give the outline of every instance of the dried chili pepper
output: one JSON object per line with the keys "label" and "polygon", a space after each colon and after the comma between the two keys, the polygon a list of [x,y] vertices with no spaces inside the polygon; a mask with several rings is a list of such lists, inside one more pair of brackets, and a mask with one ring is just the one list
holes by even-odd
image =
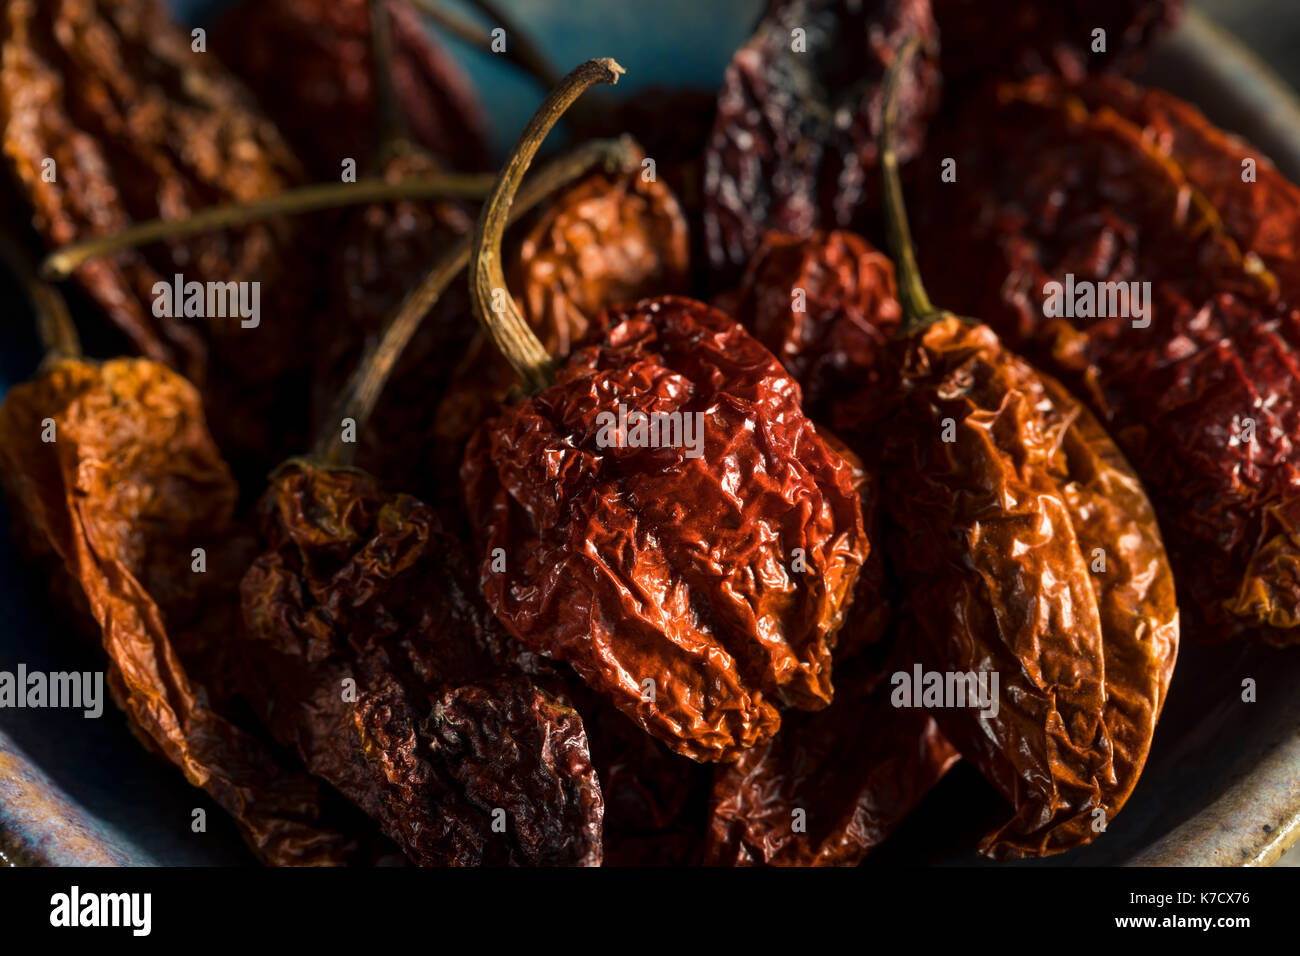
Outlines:
{"label": "dried chili pepper", "polygon": [[885,680],[894,667],[910,667],[911,655],[895,653],[892,666],[864,658],[837,671],[837,695],[829,708],[818,713],[787,715],[780,734],[767,744],[747,751],[736,763],[718,768],[714,781],[706,865],[856,865],[898,825],[958,759],[957,751],[943,737],[932,718],[922,709],[897,710],[891,703],[892,688]]}
{"label": "dried chili pepper", "polygon": [[[901,317],[892,263],[863,238],[845,231],[815,232],[805,237],[768,232],[737,287],[717,297],[714,304],[740,321],[778,358],[803,389],[805,413],[816,420],[853,433],[859,428],[857,404],[838,400],[878,384],[889,363],[887,344]],[[889,622],[891,601],[881,549],[872,549],[855,586],[855,595],[837,641],[835,660],[847,660],[882,637]],[[854,467],[869,540],[879,540],[878,490],[873,477],[878,462],[864,467],[858,456],[823,427],[820,431],[829,445]],[[863,454],[875,454],[867,442],[858,446]]]}
{"label": "dried chili pepper", "polygon": [[637,155],[631,158],[634,171],[614,178],[598,171],[553,200],[524,238],[512,260],[511,285],[521,290],[522,309],[551,355],[565,355],[587,337],[589,325],[607,305],[639,299],[652,289],[666,294],[685,290],[688,266],[687,226],[673,192],[656,178],[648,178],[642,166],[643,150],[634,146]]}
{"label": "dried chili pepper", "polygon": [[[357,142],[369,142],[379,114],[367,0],[244,0],[223,12],[212,34],[213,49],[259,96],[260,103],[319,176],[337,179],[342,158],[358,158]],[[438,46],[403,0],[390,0],[387,6],[392,26],[392,74],[398,101],[414,141],[458,170],[478,170],[487,168],[486,118],[470,83],[453,58]]]}
{"label": "dried chili pepper", "polygon": [[[671,190],[660,181],[644,177],[641,148],[628,139],[628,171],[615,175],[597,171],[552,200],[512,255],[508,272],[511,287],[519,291],[524,316],[552,357],[563,358],[597,331],[597,323],[604,308],[655,294],[685,292],[687,283],[688,263],[687,225]],[[492,413],[516,381],[513,370],[480,331],[439,407],[436,429],[439,441],[459,456],[469,435]]]}
{"label": "dried chili pepper", "polygon": [[705,802],[712,775],[712,766],[699,764],[677,754],[625,716],[565,667],[565,692],[583,716],[605,804],[602,841],[604,866],[678,866],[696,863],[702,851]]}
{"label": "dried chili pepper", "polygon": [[901,317],[892,262],[866,240],[848,231],[814,232],[805,236],[774,232],[766,233],[738,286],[718,297],[714,305],[734,316],[781,361],[802,387],[806,412],[819,421],[834,421],[835,399],[863,388],[878,375],[887,342],[896,331]]}
{"label": "dried chili pepper", "polygon": [[[719,93],[716,119],[705,157],[704,224],[713,282],[732,280],[750,258],[766,229],[801,234],[817,228],[861,227],[880,207],[874,185],[883,75],[901,38],[912,35],[936,36],[928,0],[877,0],[852,5],[841,0],[774,0],[752,38],[734,56]],[[902,92],[899,152],[904,161],[921,150],[926,119],[938,107],[938,66],[927,59],[916,62]]]}
{"label": "dried chili pepper", "polygon": [[[298,165],[269,122],[251,109],[245,91],[210,57],[193,54],[190,39],[153,0],[63,0],[52,7],[25,0],[5,5],[0,63],[0,116],[4,129],[4,152],[34,208],[39,231],[54,245],[118,231],[132,220],[184,217],[194,209],[227,199],[246,200],[277,193],[302,177]],[[276,280],[281,272],[289,233],[282,227],[265,224],[143,253],[129,252],[87,265],[78,274],[79,281],[144,355],[176,368],[202,383],[215,332],[240,329],[238,315],[197,328],[183,317],[159,318],[151,307],[154,283],[180,273],[196,281]],[[243,342],[240,347],[246,375],[252,379],[254,362],[282,365],[282,350],[268,347],[251,356]],[[295,331],[286,322],[266,325],[279,343],[290,342]],[[49,175],[45,160],[52,158],[54,175]]]}
{"label": "dried chili pepper", "polygon": [[[1258,147],[1212,125],[1197,108],[1164,91],[1142,87],[1118,77],[1097,77],[1071,90],[1093,110],[1111,109],[1140,128],[1143,139],[1175,164],[1191,185],[1208,200],[1222,222],[1223,229],[1245,253],[1254,253],[1278,280],[1282,295],[1288,302],[1300,302],[1300,257],[1296,248],[1295,227],[1300,218],[1300,189],[1284,177]],[[1248,176],[1244,167],[1247,159],[1254,160]]]}
{"label": "dried chili pepper", "polygon": [[[245,90],[210,56],[192,51],[190,35],[171,20],[157,0],[64,0],[51,4],[22,0],[6,5],[0,27],[0,118],[5,156],[34,212],[35,223],[48,244],[58,245],[119,232],[131,222],[155,218],[182,219],[197,209],[226,201],[247,201],[274,194],[301,180],[301,169],[271,124],[254,110]],[[307,291],[291,228],[279,221],[119,253],[90,262],[77,271],[76,279],[141,354],[179,370],[203,391],[215,436],[229,457],[249,460],[260,471],[280,432],[290,435],[297,422],[275,380],[299,367]],[[178,275],[186,282],[218,283],[223,296],[238,283],[258,283],[260,310],[268,319],[247,329],[236,307],[204,309],[204,319],[159,313],[157,285],[173,289]]]}
{"label": "dried chili pepper", "polygon": [[475,604],[471,568],[430,507],[407,495],[387,495],[364,473],[297,462],[282,467],[260,505],[268,550],[255,561],[242,582],[248,695],[275,738],[297,749],[306,766],[373,817],[413,862],[423,865],[599,863],[602,800],[578,713],[522,677],[498,677],[483,614]]}
{"label": "dried chili pepper", "polygon": [[1003,76],[1051,73],[1076,82],[1086,75],[1107,72],[1136,72],[1153,40],[1176,23],[1183,7],[1183,0],[1058,0],[1049,4],[1012,0],[930,0],[942,39],[941,64],[945,81],[951,85],[988,75]]}
{"label": "dried chili pepper", "polygon": [[890,137],[893,104],[887,104],[882,134],[887,223],[898,266],[906,335],[897,345],[900,355],[896,400],[887,410],[884,495],[891,522],[890,549],[914,613],[911,626],[926,665],[941,673],[997,674],[1002,686],[979,709],[939,709],[933,714],[946,735],[1016,807],[1013,819],[984,839],[983,852],[1001,858],[1048,855],[1088,842],[1112,820],[1136,784],[1167,689],[1177,645],[1178,617],[1173,585],[1155,517],[1137,478],[1096,421],[1064,389],[1006,349],[988,326],[970,324],[932,305],[918,277]]}
{"label": "dried chili pepper", "polygon": [[[850,467],[826,447],[799,407],[799,389],[770,354],[729,317],[689,299],[661,297],[609,310],[604,340],[575,353],[559,370],[511,301],[500,266],[501,229],[516,183],[548,130],[582,87],[615,80],[622,69],[607,59],[579,66],[533,117],[479,220],[471,278],[476,314],[532,394],[483,426],[470,442],[463,469],[468,507],[480,541],[482,584],[489,604],[508,632],[527,647],[570,663],[584,681],[677,752],[704,761],[730,760],[773,734],[779,723],[776,701],[811,710],[831,700],[830,664],[835,634],[867,547]],[[654,412],[678,423],[677,433],[640,448],[628,427],[613,424],[621,414]]]}
{"label": "dried chili pepper", "polygon": [[[343,838],[322,824],[319,787],[311,778],[282,764],[260,739],[237,727],[213,709],[222,685],[194,680],[191,674],[220,675],[212,657],[224,653],[234,620],[230,570],[247,543],[232,518],[237,489],[206,428],[197,390],[177,374],[148,359],[117,359],[98,364],[75,356],[75,335],[66,335],[33,381],[11,388],[0,408],[0,464],[23,539],[38,560],[50,560],[61,572],[54,581],[94,615],[109,659],[108,682],[114,698],[146,745],[173,763],[234,817],[248,845],[265,862],[279,864],[340,863],[345,849]],[[196,548],[212,561],[196,573]]]}
{"label": "dried chili pepper", "polygon": [[668,187],[677,200],[687,223],[692,287],[702,289],[709,286],[709,257],[706,249],[703,224],[705,153],[716,116],[717,94],[715,90],[650,87],[611,104],[610,108],[597,114],[590,125],[579,127],[584,135],[616,135],[626,130],[634,130],[647,158],[653,160],[653,174]]}
{"label": "dried chili pepper", "polygon": [[[1294,643],[1300,621],[1299,541],[1293,516],[1300,497],[1300,474],[1289,461],[1300,418],[1294,387],[1300,318],[1289,300],[1287,240],[1263,240],[1280,273],[1269,272],[1260,256],[1238,246],[1224,229],[1225,218],[1153,137],[1106,105],[1093,109],[1071,88],[1040,78],[999,88],[995,97],[972,105],[944,149],[956,159],[967,184],[950,205],[928,196],[924,221],[937,238],[926,253],[942,258],[950,272],[939,276],[945,294],[966,307],[977,303],[998,329],[1085,396],[1152,490],[1194,634],[1212,640],[1250,632],[1274,643]],[[1124,295],[1123,303],[1147,316],[1121,314],[1120,301],[1074,318],[1044,315],[1050,282]],[[1014,131],[1024,141],[1024,155],[992,157],[981,145]],[[1203,154],[1188,144],[1201,181],[1218,191],[1204,169],[1222,153]],[[1245,239],[1244,210],[1225,192],[1226,214]],[[1286,196],[1276,189],[1277,226],[1286,224]]]}
{"label": "dried chili pepper", "polygon": [[[306,766],[373,818],[412,861],[423,865],[499,863],[599,864],[603,804],[580,717],[568,704],[529,679],[521,655],[497,629],[478,595],[470,563],[431,507],[408,495],[385,493],[374,478],[351,466],[348,444],[336,428],[321,433],[313,459],[288,461],[276,474],[260,505],[266,549],[242,580],[244,687],[254,709],[279,742],[296,750]],[[338,404],[337,420],[364,429],[396,361],[441,292],[469,261],[469,241],[461,240],[407,298],[363,359]],[[525,208],[603,159],[619,161],[623,144],[595,143],[551,165],[528,185]]]}

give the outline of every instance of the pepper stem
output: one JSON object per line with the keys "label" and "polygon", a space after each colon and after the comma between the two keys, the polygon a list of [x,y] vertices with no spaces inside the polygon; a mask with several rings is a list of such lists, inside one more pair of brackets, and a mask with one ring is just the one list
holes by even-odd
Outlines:
{"label": "pepper stem", "polygon": [[136,224],[115,234],[66,245],[54,251],[42,262],[41,273],[46,279],[64,280],[87,261],[125,249],[160,241],[214,231],[284,215],[301,214],[325,209],[405,199],[483,199],[493,184],[492,174],[441,174],[395,182],[374,178],[363,179],[353,183],[323,183],[289,190],[252,202],[222,205],[201,210],[183,219],[155,219]]}
{"label": "pepper stem", "polygon": [[[507,41],[503,57],[548,90],[554,87],[562,80],[536,45],[492,3],[479,1],[474,4],[483,14],[506,30]],[[488,29],[446,8],[436,0],[407,0],[417,9],[445,31],[468,45],[485,53],[492,53],[493,39]]]}
{"label": "pepper stem", "polygon": [[[355,445],[342,443],[340,424],[350,417],[359,428],[368,420],[398,359],[441,294],[470,261],[471,241],[464,237],[439,260],[421,283],[409,294],[386,324],[380,335],[366,352],[342,392],[314,447],[313,458],[330,466],[346,466],[352,463]],[[602,164],[608,172],[626,173],[635,169],[638,153],[633,142],[626,137],[612,140],[594,140],[547,164],[525,182],[509,212],[510,223],[524,215],[557,190]]]}
{"label": "pepper stem", "polygon": [[514,195],[524,174],[545,137],[568,107],[586,90],[597,83],[614,84],[625,71],[613,58],[591,59],[576,68],[549,94],[529,122],[499,175],[475,226],[470,271],[471,298],[476,316],[521,380],[526,390],[536,393],[551,384],[554,374],[554,362],[519,311],[507,289],[501,262],[501,242]]}
{"label": "pepper stem", "polygon": [[22,284],[26,295],[36,314],[39,338],[49,357],[78,358],[81,354],[81,347],[78,333],[65,300],[59,290],[40,278],[35,261],[19,243],[7,235],[0,235],[0,260]]}
{"label": "pepper stem", "polygon": [[392,30],[387,8],[387,0],[368,0],[368,10],[371,42],[372,78],[375,94],[377,133],[381,160],[401,150],[409,141],[405,131],[404,119],[392,76]]}
{"label": "pepper stem", "polygon": [[916,258],[901,186],[895,140],[899,92],[902,77],[921,44],[920,36],[912,36],[900,47],[888,68],[886,76],[879,148],[883,178],[884,207],[886,231],[890,249],[896,265],[900,304],[904,313],[900,334],[906,334],[934,323],[951,314],[935,307],[924,288]]}

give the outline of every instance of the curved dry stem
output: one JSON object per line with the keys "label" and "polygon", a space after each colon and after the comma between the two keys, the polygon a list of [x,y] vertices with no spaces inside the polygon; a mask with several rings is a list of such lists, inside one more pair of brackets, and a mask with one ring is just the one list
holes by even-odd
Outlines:
{"label": "curved dry stem", "polygon": [[572,71],[547,97],[530,120],[500,174],[475,226],[470,272],[471,299],[476,316],[529,391],[540,391],[553,381],[554,363],[519,311],[507,289],[501,262],[501,242],[515,193],[524,174],[545,137],[568,108],[585,90],[598,83],[614,84],[625,71],[611,58],[588,60]]}
{"label": "curved dry stem", "polygon": [[126,249],[160,241],[214,231],[284,215],[293,215],[354,205],[408,199],[483,199],[494,184],[492,174],[442,174],[394,182],[378,179],[365,179],[352,183],[324,183],[288,190],[265,199],[204,209],[184,219],[156,219],[136,224],[118,233],[64,246],[47,256],[40,271],[45,278],[57,280],[67,278],[88,260]]}
{"label": "curved dry stem", "polygon": [[[465,237],[443,256],[421,283],[409,294],[386,324],[380,336],[363,356],[340,396],[328,424],[315,443],[313,457],[329,466],[350,465],[355,446],[341,441],[341,423],[351,417],[360,427],[368,420],[397,362],[422,322],[442,293],[468,263],[471,255],[471,240]],[[591,141],[544,166],[525,183],[509,211],[509,221],[513,221],[534,208],[552,193],[601,164],[610,172],[630,172],[637,167],[638,152],[634,142],[627,138]]]}
{"label": "curved dry stem", "polygon": [[885,85],[879,148],[883,180],[883,194],[886,231],[891,253],[895,261],[900,302],[904,314],[899,334],[907,334],[951,314],[935,307],[924,287],[917,262],[900,180],[898,161],[894,143],[894,131],[897,120],[899,89],[901,78],[921,45],[920,36],[911,36],[898,50],[887,71]]}
{"label": "curved dry stem", "polygon": [[0,260],[21,283],[36,316],[39,338],[48,356],[75,358],[81,356],[81,347],[78,333],[65,300],[59,291],[39,276],[36,261],[9,235],[0,235]]}
{"label": "curved dry stem", "polygon": [[372,79],[375,91],[377,136],[379,145],[378,155],[383,159],[404,148],[408,143],[404,119],[392,76],[392,36],[391,21],[387,8],[387,0],[367,0],[370,30]]}
{"label": "curved dry stem", "polygon": [[[555,87],[562,79],[541,51],[515,23],[491,3],[475,2],[475,6],[487,17],[506,30],[506,49],[501,56],[539,83],[545,90]],[[448,9],[436,0],[407,0],[417,9],[449,34],[474,48],[486,53],[492,53],[492,39],[489,29]]]}

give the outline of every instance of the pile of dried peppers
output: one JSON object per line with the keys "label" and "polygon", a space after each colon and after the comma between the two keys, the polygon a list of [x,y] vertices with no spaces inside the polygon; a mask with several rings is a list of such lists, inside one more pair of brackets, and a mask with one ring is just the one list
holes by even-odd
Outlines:
{"label": "pile of dried peppers", "polygon": [[[609,97],[623,67],[592,59],[562,78],[493,4],[479,11],[516,38],[508,59],[550,90],[502,167],[488,173],[487,114],[431,23],[455,43],[486,44],[489,31],[429,0],[241,0],[206,34],[172,22],[160,0],[10,0],[0,22],[3,260],[28,291],[47,357],[0,405],[0,463],[17,545],[43,569],[73,627],[102,648],[110,691],[136,736],[232,816],[256,858],[273,865],[857,865],[964,759],[1007,804],[977,849],[995,859],[1050,856],[1098,840],[1135,790],[1169,690],[1180,638],[1300,644],[1300,376],[1300,192],[1248,144],[1214,127],[1190,105],[1129,79],[1179,1],[771,0],[716,90]],[[576,143],[530,172],[534,155],[563,116]],[[992,45],[972,23],[1004,24]]]}

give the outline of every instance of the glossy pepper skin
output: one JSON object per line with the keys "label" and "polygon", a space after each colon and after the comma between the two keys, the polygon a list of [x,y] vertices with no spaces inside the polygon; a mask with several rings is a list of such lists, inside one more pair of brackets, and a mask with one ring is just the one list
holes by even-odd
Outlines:
{"label": "glossy pepper skin", "polygon": [[997,859],[1050,855],[1091,841],[1123,806],[1142,768],[1172,671],[1178,641],[1178,615],[1170,573],[1154,514],[1135,475],[1095,420],[1064,389],[1006,350],[988,327],[946,317],[900,341],[898,405],[889,410],[884,500],[891,524],[890,554],[915,614],[907,624],[929,671],[998,673],[998,709],[942,708],[933,713],[943,732],[1015,806],[1014,818],[984,839],[980,849]]}
{"label": "glossy pepper skin", "polygon": [[[281,743],[296,750],[306,766],[376,820],[412,862],[422,865],[542,864],[599,865],[603,801],[578,712],[510,666],[511,654],[474,597],[471,568],[430,507],[408,495],[385,495],[371,477],[359,471],[291,461],[277,473],[260,506],[268,549],[252,564],[241,585],[246,692],[258,715]],[[504,810],[505,833],[493,827],[496,810]]]}
{"label": "glossy pepper skin", "polygon": [[[892,262],[856,233],[839,230],[801,236],[771,231],[765,235],[738,286],[716,297],[715,305],[733,316],[781,361],[803,390],[805,412],[816,421],[833,424],[836,434],[822,428],[823,439],[853,467],[869,538],[879,541],[878,458],[872,443],[857,442],[853,452],[835,434],[854,435],[863,412],[858,403],[842,401],[846,396],[859,394],[889,371],[888,341],[897,331],[901,317]],[[891,597],[881,548],[872,548],[855,585],[854,598],[838,638],[835,660],[848,659],[883,636],[891,615]],[[866,466],[855,451],[873,460]]]}
{"label": "glossy pepper skin", "polygon": [[[868,549],[850,467],[827,447],[799,408],[800,390],[771,355],[730,318],[696,301],[665,296],[609,311],[605,341],[574,353],[549,389],[504,410],[473,436],[463,467],[467,504],[482,555],[481,582],[489,605],[508,632],[527,647],[568,662],[585,682],[676,752],[700,761],[728,761],[774,734],[781,721],[777,704],[817,710],[831,701],[831,656],[848,597]],[[630,412],[702,414],[703,436],[696,458],[689,447],[619,447],[611,422],[622,405]]]}
{"label": "glossy pepper skin", "polygon": [[[850,664],[837,666],[837,693],[830,707],[817,713],[787,715],[781,733],[770,742],[745,752],[737,762],[715,771],[705,865],[850,866],[858,864],[907,816],[959,758],[924,709],[896,709],[891,702],[890,667],[863,657]],[[897,667],[910,666],[910,654],[895,654]],[[802,830],[795,829],[795,811],[802,811]]]}
{"label": "glossy pepper skin", "polygon": [[[258,95],[259,103],[320,179],[337,179],[343,158],[362,159],[363,145],[373,143],[378,129],[367,0],[243,0],[223,10],[212,32],[212,50]],[[401,112],[413,140],[456,170],[472,171],[489,168],[485,116],[471,82],[454,59],[434,39],[416,11],[403,0],[390,0],[392,47],[392,78]]]}
{"label": "glossy pepper skin", "polygon": [[[213,708],[227,678],[213,664],[226,658],[237,613],[237,578],[227,574],[243,550],[232,519],[237,489],[208,432],[196,389],[166,367],[145,359],[119,359],[99,364],[78,360],[55,360],[30,383],[14,386],[0,408],[0,464],[28,552],[55,562],[55,587],[96,621],[108,660],[108,686],[145,746],[172,762],[234,817],[247,844],[265,864],[336,864],[344,862],[345,840],[322,823],[319,786],[310,776],[284,765],[261,739],[238,728]],[[194,572],[193,547],[206,548],[208,565],[203,573]],[[54,441],[42,441],[47,419],[53,421]],[[224,551],[234,538],[234,555]]]}
{"label": "glossy pepper skin", "polygon": [[[733,282],[755,251],[766,229],[802,234],[816,228],[860,228],[879,211],[877,139],[883,102],[883,76],[901,40],[912,34],[934,39],[936,31],[928,0],[866,0],[858,5],[839,0],[773,0],[750,40],[733,56],[718,96],[717,112],[705,156],[703,221],[713,284]],[[896,148],[904,162],[921,150],[926,120],[938,107],[939,75],[935,62],[917,57],[904,80],[900,94],[900,130]],[[795,30],[802,31],[804,49],[795,49]]]}
{"label": "glossy pepper skin", "polygon": [[[1216,161],[1230,162],[1240,177],[1241,161],[1218,152],[1205,156],[1184,140],[1186,167],[1198,170],[1195,182],[1162,142],[1101,103],[1116,99],[1106,91],[1083,93],[1042,78],[999,88],[995,96],[972,105],[945,145],[966,177],[961,196],[922,193],[921,223],[933,240],[921,253],[947,270],[932,268],[938,293],[963,310],[977,309],[1003,334],[1083,396],[1107,426],[1152,492],[1179,581],[1181,602],[1194,634],[1210,640],[1251,633],[1278,644],[1293,643],[1300,632],[1300,541],[1294,518],[1300,506],[1300,477],[1290,454],[1300,423],[1296,384],[1300,318],[1291,302],[1289,240],[1276,232],[1294,198],[1274,183],[1274,227],[1257,236],[1244,227],[1236,191],[1223,191],[1205,172]],[[1138,327],[1128,317],[1070,318],[1044,315],[1045,285],[1073,275],[1076,282],[1151,282],[1150,326]],[[994,157],[978,144],[999,141],[1013,132],[1025,142],[1023,157]],[[1236,244],[1225,223],[1244,241],[1259,241],[1279,271],[1273,274],[1260,254]],[[1208,202],[1197,181],[1223,198],[1223,211]]]}

